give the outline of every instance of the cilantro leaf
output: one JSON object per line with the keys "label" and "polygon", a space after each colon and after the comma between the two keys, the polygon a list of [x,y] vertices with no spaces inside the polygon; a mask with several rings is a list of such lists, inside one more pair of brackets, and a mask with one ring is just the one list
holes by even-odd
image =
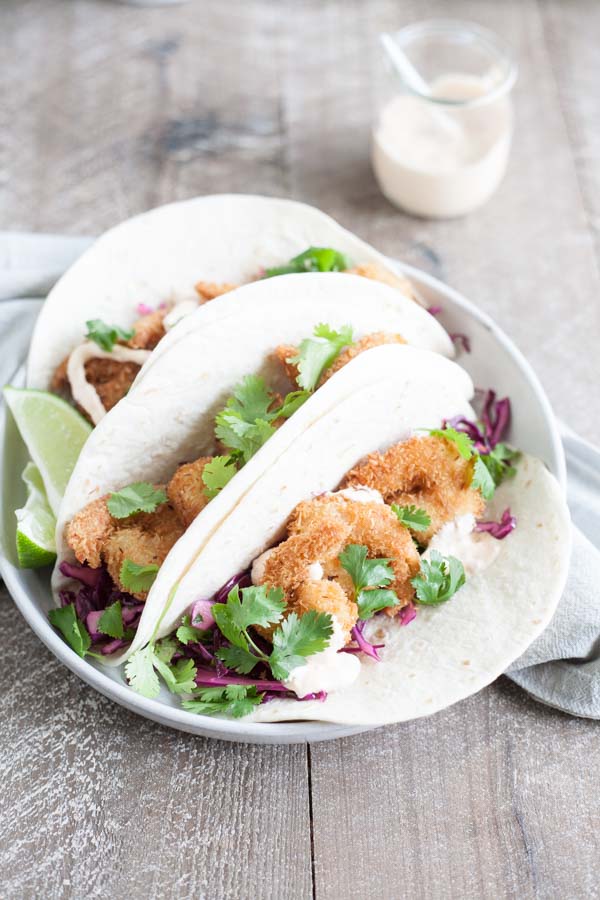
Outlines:
{"label": "cilantro leaf", "polygon": [[477,456],[475,461],[471,483],[471,487],[475,489],[479,489],[484,499],[488,500],[492,498],[494,494],[496,485],[485,461],[486,456]]}
{"label": "cilantro leaf", "polygon": [[371,588],[373,589],[361,590],[357,595],[356,600],[359,612],[359,619],[364,620],[371,618],[375,613],[380,611],[385,608],[393,607],[399,605],[399,599],[395,591],[389,589]]}
{"label": "cilantro leaf", "polygon": [[119,575],[119,580],[124,588],[134,594],[149,591],[156,577],[159,567],[155,564],[139,565],[131,560],[126,558],[122,564]]}
{"label": "cilantro leaf", "polygon": [[305,390],[299,390],[288,393],[284,399],[280,407],[275,410],[273,414],[273,418],[289,418],[304,404],[310,395],[310,392]]}
{"label": "cilantro leaf", "polygon": [[233,477],[237,473],[237,468],[231,456],[215,456],[214,458],[203,467],[202,474],[202,480],[205,486],[204,491],[205,496],[209,499],[213,499],[220,491]]}
{"label": "cilantro leaf", "polygon": [[195,678],[197,673],[197,669],[192,659],[181,659],[174,665],[170,665],[165,662],[154,654],[152,661],[155,668],[162,676],[170,692],[175,694],[188,693],[192,693],[196,688]]}
{"label": "cilantro leaf", "polygon": [[376,559],[367,559],[368,550],[366,546],[357,544],[349,544],[339,556],[339,560],[342,566],[351,575],[357,595],[364,587],[380,587],[389,585],[395,578],[389,559],[384,558]]}
{"label": "cilantro leaf", "polygon": [[425,531],[431,526],[431,519],[426,511],[413,505],[406,506],[402,506],[392,503],[391,508],[396,515],[399,521],[411,530],[416,532]]}
{"label": "cilantro leaf", "polygon": [[226,602],[213,604],[212,613],[221,632],[233,645],[248,651],[248,639],[245,633],[248,628],[254,625],[265,627],[280,621],[285,607],[283,600],[283,591],[279,589],[268,589],[265,585],[243,588],[241,594],[237,584],[229,593]]}
{"label": "cilantro leaf", "polygon": [[129,485],[117,492],[112,493],[107,500],[107,507],[112,517],[120,519],[126,518],[135,513],[142,512],[150,513],[155,511],[157,507],[167,501],[167,494],[161,489],[155,489],[154,485],[146,482],[138,482]]}
{"label": "cilantro leaf", "polygon": [[466,460],[470,460],[474,453],[474,443],[467,433],[458,431],[451,427],[447,426],[443,429],[430,429],[429,434],[433,436],[441,438],[454,443],[461,457]]}
{"label": "cilantro leaf", "polygon": [[353,341],[353,335],[351,326],[344,326],[338,331],[333,330],[328,324],[320,323],[314,330],[314,337],[305,339],[300,343],[297,355],[287,361],[297,365],[299,373],[297,379],[299,387],[307,391],[313,391],[317,385],[323,371],[331,365],[344,347],[352,345]]}
{"label": "cilantro leaf", "polygon": [[216,655],[228,668],[233,669],[239,673],[244,674],[249,674],[261,660],[248,650],[238,646],[231,646],[233,647],[221,648],[216,651]]}
{"label": "cilantro leaf", "polygon": [[344,255],[331,248],[310,247],[305,251],[298,255],[282,266],[268,268],[263,277],[272,277],[283,274],[298,273],[313,271],[327,272],[332,271],[344,271],[349,267],[348,262]]}
{"label": "cilantro leaf", "polygon": [[105,609],[99,619],[97,625],[97,630],[102,633],[116,639],[123,638],[124,633],[124,629],[122,617],[121,603],[118,599],[117,601]]}
{"label": "cilantro leaf", "polygon": [[270,657],[270,665],[273,676],[278,680],[283,680],[288,677],[292,669],[305,664],[307,657],[325,649],[329,644],[333,629],[332,616],[328,613],[323,613],[311,610],[300,617],[292,611],[273,634],[273,651]]}
{"label": "cilantro leaf", "polygon": [[183,644],[187,646],[190,643],[198,643],[202,641],[203,632],[198,628],[191,624],[190,616],[186,615],[181,619],[181,625],[177,628],[176,635],[177,639]]}
{"label": "cilantro leaf", "polygon": [[272,395],[268,390],[262,377],[255,375],[250,375],[243,378],[241,382],[234,388],[232,394],[227,403],[226,408],[238,414],[243,421],[252,424],[258,419],[267,419],[269,408],[273,401]]}
{"label": "cilantro leaf", "polygon": [[177,643],[171,636],[159,640],[154,645],[154,656],[162,661],[166,663],[170,663],[173,657],[178,650]]}
{"label": "cilantro leaf", "polygon": [[241,415],[233,410],[227,408],[217,415],[215,433],[217,438],[227,447],[235,452],[232,457],[236,455],[246,463],[275,432],[274,426],[264,419],[258,419],[253,423],[246,422]]}
{"label": "cilantro leaf", "polygon": [[513,477],[516,473],[516,469],[511,463],[517,460],[520,455],[519,451],[514,449],[508,445],[503,443],[499,443],[487,454],[482,454],[481,459],[496,487],[500,484],[507,478]]}
{"label": "cilantro leaf", "polygon": [[254,707],[260,704],[264,695],[263,693],[258,694],[255,686],[237,685],[229,685],[224,688],[204,688],[195,692],[195,699],[183,701],[182,705],[186,710],[200,714],[209,715],[216,715],[221,714],[230,715],[235,718],[240,718],[250,713]]}
{"label": "cilantro leaf", "polygon": [[439,552],[431,550],[431,560],[421,559],[421,569],[420,574],[411,579],[411,583],[415,588],[418,601],[425,605],[436,605],[448,601],[465,583],[466,579],[463,565],[459,560],[451,556],[445,558]]}
{"label": "cilantro leaf", "polygon": [[87,332],[85,336],[88,340],[92,340],[103,350],[109,352],[113,350],[115,343],[119,340],[127,341],[134,337],[135,329],[124,329],[118,326],[108,325],[100,319],[86,320]]}
{"label": "cilantro leaf", "polygon": [[74,603],[63,607],[53,609],[49,612],[48,617],[51,624],[61,632],[66,642],[81,658],[85,657],[86,653],[91,645],[91,638],[85,626],[77,617]]}
{"label": "cilantro leaf", "polygon": [[156,660],[151,643],[145,647],[137,651],[130,657],[125,666],[125,672],[126,678],[132,689],[143,696],[150,698],[156,697],[160,691],[160,683],[155,668]]}

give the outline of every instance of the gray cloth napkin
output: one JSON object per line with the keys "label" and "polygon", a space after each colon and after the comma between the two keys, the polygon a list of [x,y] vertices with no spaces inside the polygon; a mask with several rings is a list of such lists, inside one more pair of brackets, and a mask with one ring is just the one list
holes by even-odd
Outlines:
{"label": "gray cloth napkin", "polygon": [[[600,452],[564,426],[562,431],[568,469],[568,499],[575,527],[572,559],[566,589],[550,626],[508,670],[507,675],[539,701],[577,716],[600,718]],[[0,384],[7,383],[24,359],[31,331],[44,296],[60,275],[90,243],[91,239],[0,232]]]}

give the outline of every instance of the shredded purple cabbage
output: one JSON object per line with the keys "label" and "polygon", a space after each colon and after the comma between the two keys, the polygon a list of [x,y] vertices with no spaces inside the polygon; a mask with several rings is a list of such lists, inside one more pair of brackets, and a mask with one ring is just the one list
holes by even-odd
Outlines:
{"label": "shredded purple cabbage", "polygon": [[153,307],[143,302],[141,302],[136,305],[136,312],[141,316],[149,315],[155,311]]}
{"label": "shredded purple cabbage", "polygon": [[351,630],[352,639],[356,642],[357,647],[345,647],[339,652],[346,652],[355,654],[361,652],[377,661],[380,661],[380,657],[377,651],[385,646],[384,644],[374,645],[365,638],[363,633],[366,622],[360,619]]}
{"label": "shredded purple cabbage", "polygon": [[438,305],[431,305],[426,308],[426,311],[432,315],[434,317],[438,315],[443,311],[443,307]]}
{"label": "shredded purple cabbage", "polygon": [[415,604],[410,601],[406,606],[402,607],[398,612],[396,617],[399,621],[401,626],[406,626],[416,618],[417,612]]}
{"label": "shredded purple cabbage", "polygon": [[144,607],[143,603],[115,586],[105,567],[93,568],[86,565],[64,561],[60,565],[60,571],[66,577],[78,582],[81,586],[75,590],[61,590],[59,594],[62,607],[73,603],[78,618],[85,623],[93,643],[98,645],[101,652],[106,656],[125,645],[129,642],[121,639],[113,639],[97,631],[98,622],[103,611],[117,601],[121,601],[123,625],[128,628],[137,628]]}
{"label": "shredded purple cabbage", "polygon": [[466,334],[462,333],[449,333],[449,336],[455,345],[456,347],[461,346],[465,353],[471,353],[471,345],[470,338]]}
{"label": "shredded purple cabbage", "polygon": [[190,622],[192,626],[200,631],[206,631],[214,627],[215,621],[211,610],[214,600],[199,599],[193,605],[190,614]]}
{"label": "shredded purple cabbage", "polygon": [[499,522],[491,521],[478,521],[475,526],[475,531],[488,533],[493,537],[500,540],[504,538],[516,527],[517,523],[516,517],[511,514],[510,507],[504,510]]}
{"label": "shredded purple cabbage", "polygon": [[481,415],[481,423],[475,423],[463,417],[458,416],[445,421],[445,424],[465,433],[474,441],[476,450],[481,453],[488,453],[495,448],[505,435],[510,423],[511,415],[511,406],[508,396],[496,401],[496,395],[494,391],[490,390],[485,393]]}

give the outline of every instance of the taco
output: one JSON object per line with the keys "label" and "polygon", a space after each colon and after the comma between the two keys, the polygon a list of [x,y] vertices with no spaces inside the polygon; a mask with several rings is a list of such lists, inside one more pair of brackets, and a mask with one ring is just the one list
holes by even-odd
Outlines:
{"label": "taco", "polygon": [[[240,195],[213,195],[162,207],[129,220],[104,234],[65,274],[50,293],[38,319],[30,347],[27,379],[29,387],[56,392],[71,401],[94,426],[131,389],[141,368],[160,345],[162,354],[165,335],[185,316],[246,283],[282,274],[311,272],[348,272],[387,283],[400,295],[414,300],[414,290],[406,278],[392,271],[386,258],[315,208],[291,201]],[[451,356],[451,342],[445,337],[445,352]]]}
{"label": "taco", "polygon": [[[129,652],[134,631],[160,614],[163,601],[150,601],[168,580],[175,581],[199,545],[191,533],[193,529],[218,527],[240,491],[263,473],[270,447],[288,446],[323,410],[334,409],[347,392],[355,389],[357,375],[347,376],[347,371],[364,372],[364,380],[387,377],[388,367],[377,360],[401,358],[414,349],[406,344],[407,339],[428,350],[432,369],[445,368],[461,386],[462,396],[469,399],[472,387],[467,374],[433,350],[443,349],[445,333],[431,316],[390,287],[355,276],[312,273],[252,283],[189,317],[202,325],[188,329],[150,364],[135,389],[105,416],[88,439],[69,482],[59,512],[56,534],[58,557],[53,580],[55,597],[61,608],[72,608],[94,639],[97,651],[107,662]],[[119,603],[123,622],[105,633],[104,610]]]}

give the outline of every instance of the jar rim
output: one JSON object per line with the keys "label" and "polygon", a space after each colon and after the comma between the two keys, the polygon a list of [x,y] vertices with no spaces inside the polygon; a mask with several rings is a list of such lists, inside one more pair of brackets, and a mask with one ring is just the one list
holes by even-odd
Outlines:
{"label": "jar rim", "polygon": [[406,26],[391,33],[391,37],[402,49],[406,49],[423,38],[436,37],[449,39],[452,43],[481,47],[495,61],[502,73],[496,84],[482,94],[474,98],[456,99],[437,97],[419,90],[416,86],[403,79],[404,86],[410,93],[430,103],[444,107],[463,108],[484,105],[509,93],[517,80],[518,66],[510,47],[500,37],[490,30],[469,21],[439,18],[420,21]]}

